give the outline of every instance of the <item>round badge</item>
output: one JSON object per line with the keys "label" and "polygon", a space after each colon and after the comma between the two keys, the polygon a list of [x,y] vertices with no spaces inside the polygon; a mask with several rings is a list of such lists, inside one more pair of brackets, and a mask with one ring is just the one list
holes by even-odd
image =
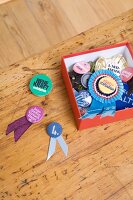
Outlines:
{"label": "round badge", "polygon": [[78,62],[74,64],[73,69],[76,73],[80,74],[84,74],[88,72],[89,70],[90,72],[90,68],[91,68],[89,63],[85,62]]}
{"label": "round badge", "polygon": [[40,121],[41,121],[44,116],[44,111],[41,107],[37,106],[33,106],[29,108],[26,113],[26,117],[28,121],[32,123],[36,123]]}
{"label": "round badge", "polygon": [[30,84],[29,86],[32,93],[37,96],[45,96],[49,94],[51,92],[52,88],[52,80],[47,76],[43,74],[40,74],[36,75],[31,79]]}
{"label": "round badge", "polygon": [[99,70],[94,73],[93,74],[90,78],[88,84],[89,91],[92,97],[96,100],[101,102],[102,103],[111,103],[121,98],[121,97],[123,93],[123,84],[120,78],[115,74],[112,71],[108,70]]}
{"label": "round badge", "polygon": [[128,82],[133,76],[133,67],[128,67],[124,69],[121,71],[120,79],[121,78],[123,82]]}
{"label": "round badge", "polygon": [[106,75],[107,76],[100,77],[100,78],[97,83],[97,87],[101,93],[106,94],[106,95],[115,94],[115,90],[117,93],[118,89],[118,88],[116,80],[110,76]]}
{"label": "round badge", "polygon": [[90,105],[92,101],[92,97],[91,97],[89,92],[85,90],[83,90],[79,92],[76,96],[76,100],[79,107],[84,107],[84,108],[89,106]]}
{"label": "round badge", "polygon": [[47,128],[47,131],[50,136],[51,137],[55,138],[59,137],[62,133],[62,127],[59,123],[55,122],[53,122],[49,124]]}
{"label": "round badge", "polygon": [[72,87],[77,91],[83,90],[84,88],[81,83],[81,80],[82,74],[77,74],[76,72],[72,71],[68,73],[70,74],[69,75],[72,85]]}
{"label": "round badge", "polygon": [[81,83],[86,89],[88,86],[88,81],[92,73],[88,72],[88,73],[82,75],[81,79]]}

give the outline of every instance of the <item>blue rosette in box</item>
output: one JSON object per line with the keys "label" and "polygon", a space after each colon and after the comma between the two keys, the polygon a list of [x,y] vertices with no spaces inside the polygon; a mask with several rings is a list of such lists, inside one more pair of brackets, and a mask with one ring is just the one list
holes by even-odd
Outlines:
{"label": "blue rosette in box", "polygon": [[80,118],[94,118],[97,114],[101,114],[101,117],[110,116],[114,116],[116,109],[116,101],[120,99],[121,99],[124,90],[123,88],[123,84],[121,80],[115,73],[110,70],[99,70],[92,74],[92,75],[89,80],[88,85],[88,90],[91,95],[93,99],[91,104],[86,113]]}

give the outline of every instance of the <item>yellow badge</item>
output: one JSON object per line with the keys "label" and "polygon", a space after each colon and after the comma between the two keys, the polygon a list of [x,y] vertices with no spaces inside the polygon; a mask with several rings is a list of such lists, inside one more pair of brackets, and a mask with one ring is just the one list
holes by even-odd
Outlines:
{"label": "yellow badge", "polygon": [[105,94],[111,94],[115,92],[117,85],[116,81],[111,77],[107,76],[104,77],[99,80],[98,87],[101,92]]}

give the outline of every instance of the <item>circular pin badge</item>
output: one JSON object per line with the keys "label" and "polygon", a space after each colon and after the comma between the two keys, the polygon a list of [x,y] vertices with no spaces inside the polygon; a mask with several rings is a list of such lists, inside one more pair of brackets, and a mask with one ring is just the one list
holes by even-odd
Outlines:
{"label": "circular pin badge", "polygon": [[97,87],[99,91],[103,94],[106,94],[106,96],[113,94],[116,95],[114,94],[118,92],[118,86],[116,81],[113,77],[106,75],[107,76],[100,77],[97,83]]}
{"label": "circular pin badge", "polygon": [[86,89],[88,86],[88,81],[92,73],[90,72],[87,73],[82,75],[81,79],[81,83]]}
{"label": "circular pin badge", "polygon": [[36,75],[31,79],[30,84],[29,86],[32,93],[37,96],[45,96],[49,94],[51,92],[52,88],[52,80],[47,76],[43,74],[40,74]]}
{"label": "circular pin badge", "polygon": [[51,137],[55,138],[59,137],[62,133],[62,127],[59,123],[55,122],[53,122],[49,124],[47,128],[47,131],[50,136]]}
{"label": "circular pin badge", "polygon": [[36,123],[40,121],[41,121],[44,116],[44,110],[39,106],[33,106],[29,108],[26,113],[26,117],[28,121],[32,123]]}
{"label": "circular pin badge", "polygon": [[82,107],[86,108],[87,107],[91,104],[92,100],[92,97],[91,97],[89,92],[85,90],[83,90],[79,92],[76,96],[76,102],[77,100],[78,107]]}
{"label": "circular pin badge", "polygon": [[76,73],[80,74],[84,74],[88,72],[88,70],[89,72],[91,67],[89,63],[85,62],[78,62],[74,64],[73,69]]}
{"label": "circular pin badge", "polygon": [[112,71],[108,70],[99,70],[94,73],[93,74],[90,78],[88,84],[88,88],[90,93],[93,98],[102,103],[111,103],[121,98],[121,97],[123,93],[123,84],[120,78],[115,74]]}
{"label": "circular pin badge", "polygon": [[81,83],[81,80],[82,74],[77,74],[76,72],[72,71],[68,73],[70,74],[69,75],[72,85],[72,87],[77,91],[83,90],[84,88]]}
{"label": "circular pin badge", "polygon": [[77,72],[72,71],[70,73],[69,71],[69,76],[72,83],[76,83],[80,84],[82,82],[80,80],[82,75],[80,74],[75,73]]}
{"label": "circular pin badge", "polygon": [[120,78],[121,78],[123,82],[128,82],[133,76],[133,67],[127,67],[121,71]]}

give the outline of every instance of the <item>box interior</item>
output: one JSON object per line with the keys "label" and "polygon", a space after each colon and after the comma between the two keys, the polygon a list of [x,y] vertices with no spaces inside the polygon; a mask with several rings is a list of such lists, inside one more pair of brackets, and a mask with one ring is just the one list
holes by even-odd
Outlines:
{"label": "box interior", "polygon": [[[69,56],[66,58],[64,60],[67,70],[69,73],[72,69],[73,65],[77,62],[83,61],[87,62],[92,61],[92,62],[96,60],[100,57],[110,58],[111,57],[116,55],[117,54],[122,54],[125,58],[127,62],[129,67],[133,67],[133,59],[131,54],[127,46],[125,45],[122,46],[113,48],[92,52],[84,53],[80,55],[80,53],[75,56],[76,55],[72,56],[72,54],[69,58]],[[129,107],[128,109],[130,109]]]}

